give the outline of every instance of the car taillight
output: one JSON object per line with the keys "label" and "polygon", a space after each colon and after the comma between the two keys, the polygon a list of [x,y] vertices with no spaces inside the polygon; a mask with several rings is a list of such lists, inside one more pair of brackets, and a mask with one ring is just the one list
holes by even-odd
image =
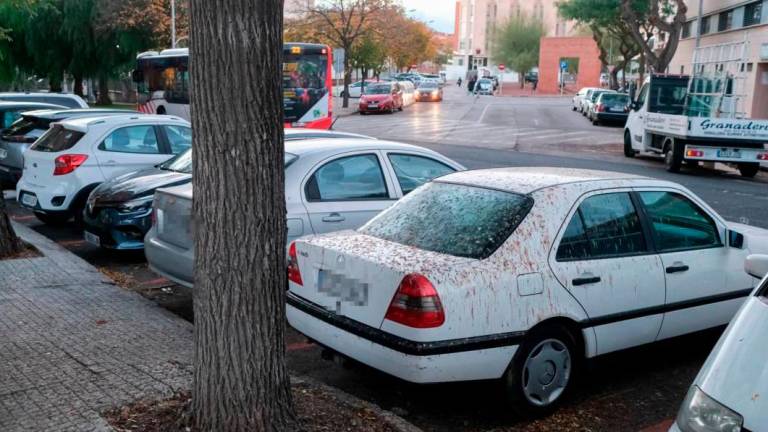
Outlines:
{"label": "car taillight", "polygon": [[289,248],[289,256],[287,269],[289,281],[293,282],[303,287],[303,283],[298,264],[296,248],[296,243],[292,242]]}
{"label": "car taillight", "polygon": [[415,328],[431,328],[440,326],[445,322],[445,317],[441,302],[437,292],[433,285],[425,276],[416,273],[406,275],[401,282],[386,312],[385,319]]}
{"label": "car taillight", "polygon": [[768,161],[768,153],[760,153],[762,154],[758,154],[757,159],[759,160]]}
{"label": "car taillight", "polygon": [[63,175],[68,174],[72,172],[86,161],[89,155],[79,154],[68,154],[60,156],[55,159],[55,167],[53,175]]}
{"label": "car taillight", "polygon": [[604,112],[605,108],[603,104],[597,104],[596,107],[596,111],[599,112]]}
{"label": "car taillight", "polygon": [[703,157],[704,155],[703,151],[691,149],[686,151],[686,156],[691,157]]}

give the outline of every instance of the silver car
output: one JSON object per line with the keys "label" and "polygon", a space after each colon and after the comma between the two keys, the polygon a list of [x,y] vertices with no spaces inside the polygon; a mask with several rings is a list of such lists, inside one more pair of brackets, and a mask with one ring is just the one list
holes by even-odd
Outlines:
{"label": "silver car", "polygon": [[[361,139],[310,139],[285,142],[285,165],[288,242],[305,235],[357,228],[412,190],[435,177],[465,169],[460,164],[428,149],[406,144],[385,141]],[[190,223],[193,191],[192,184],[157,190],[154,201],[155,221],[145,238],[145,253],[150,266],[155,272],[187,287],[193,287],[194,249],[192,230]]]}

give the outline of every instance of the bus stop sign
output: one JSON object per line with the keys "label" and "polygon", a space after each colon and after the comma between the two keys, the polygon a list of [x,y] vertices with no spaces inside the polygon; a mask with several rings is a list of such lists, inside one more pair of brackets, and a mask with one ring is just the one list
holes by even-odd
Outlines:
{"label": "bus stop sign", "polygon": [[563,61],[560,62],[560,69],[562,70],[566,70],[568,65],[567,66],[567,62],[563,60]]}

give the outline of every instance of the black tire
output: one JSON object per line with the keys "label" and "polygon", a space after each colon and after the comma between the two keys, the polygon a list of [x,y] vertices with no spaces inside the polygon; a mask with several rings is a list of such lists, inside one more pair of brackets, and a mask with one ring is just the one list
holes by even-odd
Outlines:
{"label": "black tire", "polygon": [[665,165],[668,172],[677,173],[679,172],[683,163],[683,146],[671,139],[668,139],[665,145],[666,150],[664,156]]}
{"label": "black tire", "polygon": [[72,215],[67,213],[48,214],[46,213],[34,212],[35,217],[42,222],[47,225],[56,226],[62,226],[67,224],[72,217]]}
{"label": "black tire", "polygon": [[166,110],[164,106],[161,106],[157,108],[156,113],[159,115],[164,115],[166,114]]}
{"label": "black tire", "polygon": [[592,125],[597,126],[601,123],[600,122],[598,119],[594,118],[593,120],[592,118]]}
{"label": "black tire", "polygon": [[[512,410],[522,417],[533,418],[544,416],[555,410],[568,396],[575,386],[583,363],[583,356],[574,336],[569,330],[560,325],[546,325],[534,329],[527,335],[517,351],[503,378],[506,396]],[[550,361],[545,362],[552,366],[552,371],[548,370],[538,377],[534,377],[524,368],[529,357],[536,358],[536,352],[541,353],[547,344],[555,344],[567,350],[568,356],[570,360],[568,366],[556,365]],[[544,404],[540,400],[535,402],[536,398],[527,395],[525,390],[526,384],[535,383],[534,378],[539,380],[539,385],[542,391],[546,391],[558,383],[563,384],[564,378],[564,386],[557,395],[553,394],[553,399]],[[543,381],[547,379],[551,379],[548,384]]]}
{"label": "black tire", "polygon": [[627,129],[624,134],[624,143],[623,148],[625,157],[632,158],[634,158],[637,153],[632,147],[631,142],[631,138],[630,133]]}
{"label": "black tire", "polygon": [[742,176],[748,178],[752,178],[756,176],[760,169],[760,165],[757,163],[743,163],[738,165],[738,168]]}
{"label": "black tire", "polygon": [[572,108],[572,111],[577,111],[577,109],[574,105]]}

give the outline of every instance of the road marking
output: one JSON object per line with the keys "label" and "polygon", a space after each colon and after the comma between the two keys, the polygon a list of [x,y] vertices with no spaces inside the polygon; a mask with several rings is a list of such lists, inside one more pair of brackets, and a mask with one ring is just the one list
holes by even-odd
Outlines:
{"label": "road marking", "polygon": [[487,104],[483,110],[479,118],[476,123],[482,123],[482,121],[488,109],[490,108],[491,104]]}
{"label": "road marking", "polygon": [[561,131],[557,133],[552,133],[541,135],[533,136],[529,138],[530,140],[547,139],[555,137],[561,137],[573,135],[582,135],[589,134],[589,132],[583,131],[571,132],[567,132]]}

